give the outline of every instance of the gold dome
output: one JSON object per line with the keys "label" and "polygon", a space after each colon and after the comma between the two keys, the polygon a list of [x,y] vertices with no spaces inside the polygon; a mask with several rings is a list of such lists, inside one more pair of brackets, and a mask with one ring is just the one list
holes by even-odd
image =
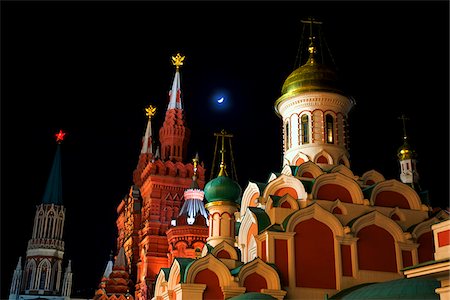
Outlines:
{"label": "gold dome", "polygon": [[282,95],[289,94],[289,96],[294,96],[307,91],[328,91],[342,94],[342,92],[338,86],[338,81],[336,73],[324,65],[316,62],[310,59],[307,63],[294,70],[286,79],[282,87]]}
{"label": "gold dome", "polygon": [[414,150],[412,149],[411,148],[405,139],[404,143],[398,150],[397,157],[398,155],[399,160],[401,160],[412,159],[416,157],[416,154]]}

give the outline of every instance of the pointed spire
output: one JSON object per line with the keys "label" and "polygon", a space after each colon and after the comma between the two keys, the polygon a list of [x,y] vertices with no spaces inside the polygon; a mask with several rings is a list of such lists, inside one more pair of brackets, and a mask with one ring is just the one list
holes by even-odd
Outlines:
{"label": "pointed spire", "polygon": [[61,129],[60,132],[55,134],[57,143],[56,153],[54,158],[52,167],[42,201],[43,204],[53,204],[62,205],[62,191],[61,168],[61,162],[60,145],[64,138],[65,133]]}
{"label": "pointed spire", "polygon": [[180,65],[181,67],[186,56],[182,56],[178,53],[177,53],[176,57],[172,56],[172,62],[175,67],[176,65],[176,70],[172,86],[172,88],[169,92],[169,104],[167,110],[176,108],[178,109],[182,109],[181,96],[180,74],[179,71]]}
{"label": "pointed spire", "polygon": [[156,113],[156,108],[151,105],[145,109],[146,115],[148,117],[148,121],[145,134],[143,138],[142,145],[141,154],[151,154],[153,153],[152,142],[152,131],[151,120]]}
{"label": "pointed spire", "polygon": [[17,272],[18,271],[22,270],[22,262],[21,258],[23,257],[19,257],[18,262],[16,268]]}
{"label": "pointed spire", "polygon": [[109,278],[110,273],[112,272],[113,266],[113,255],[111,250],[110,259],[107,264],[105,270],[103,274],[103,278]]}
{"label": "pointed spire", "polygon": [[123,246],[120,249],[115,261],[114,264],[113,268],[119,268],[121,267],[126,268],[126,263],[125,254]]}

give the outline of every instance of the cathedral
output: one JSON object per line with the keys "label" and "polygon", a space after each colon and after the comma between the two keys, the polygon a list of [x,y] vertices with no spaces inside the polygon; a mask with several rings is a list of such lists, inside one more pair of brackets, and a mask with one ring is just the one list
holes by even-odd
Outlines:
{"label": "cathedral", "polygon": [[[404,130],[403,143],[398,148],[399,179],[387,179],[374,169],[361,174],[353,174],[348,148],[349,135],[348,114],[356,102],[343,90],[336,72],[323,58],[319,32],[313,30],[319,23],[311,19],[303,23],[311,29],[306,47],[308,56],[285,80],[279,98],[274,100],[274,110],[282,125],[283,164],[279,170],[271,170],[265,182],[248,181],[247,186],[240,186],[232,177],[224,145],[225,131],[217,134],[222,140],[220,155],[219,171],[212,180],[206,181],[206,169],[197,157],[186,157],[190,134],[182,103],[181,72],[185,57],[179,54],[171,58],[175,71],[163,122],[159,130],[158,141],[154,138],[152,123],[157,108],[151,106],[146,109],[148,119],[136,168],[133,173],[133,184],[117,208],[117,255],[108,262],[93,298],[99,300],[249,299],[356,299],[379,298],[386,292],[398,299],[409,299],[407,292],[413,290],[417,299],[450,299],[448,278],[450,242],[449,214],[444,210],[431,208],[424,192],[420,190],[415,153]],[[10,299],[34,299],[28,295],[45,295],[49,299],[69,299],[71,279],[70,260],[63,277],[61,267],[64,248],[62,237],[64,210],[61,199],[52,194],[45,198],[37,210],[33,235],[28,248],[24,271],[20,258],[11,287]],[[58,192],[56,179],[50,179],[47,189]],[[54,164],[59,164],[59,143]],[[59,171],[54,165],[51,176]]]}

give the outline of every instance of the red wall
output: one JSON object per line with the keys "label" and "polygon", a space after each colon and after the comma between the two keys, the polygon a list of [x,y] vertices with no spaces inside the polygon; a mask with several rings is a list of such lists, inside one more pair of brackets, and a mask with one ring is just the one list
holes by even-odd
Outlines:
{"label": "red wall", "polygon": [[374,203],[374,205],[378,206],[389,207],[396,207],[410,209],[410,206],[406,198],[401,194],[397,192],[391,191],[382,191],[377,194]]}
{"label": "red wall", "polygon": [[265,240],[261,242],[261,259],[266,262],[267,261],[266,250],[266,242]]}
{"label": "red wall", "polygon": [[193,283],[200,283],[207,284],[207,286],[203,294],[203,299],[224,299],[224,298],[221,287],[220,288],[219,280],[216,274],[212,271],[208,269],[207,269],[200,271],[196,276]]}
{"label": "red wall", "polygon": [[322,200],[329,200],[334,201],[339,198],[341,202],[353,203],[351,196],[348,190],[345,188],[339,185],[335,184],[327,184],[320,187],[317,193],[317,197],[315,198]]}
{"label": "red wall", "polygon": [[384,229],[375,225],[370,225],[365,227],[359,231],[357,237],[360,239],[357,241],[359,269],[363,270],[367,270],[391,272],[397,272],[397,268],[395,248],[394,239],[390,233]]}
{"label": "red wall", "polygon": [[226,251],[224,250],[222,250],[218,252],[216,256],[218,258],[222,258],[229,259],[231,258],[230,254]]}
{"label": "red wall", "polygon": [[412,260],[412,256],[411,251],[408,251],[402,250],[402,254],[403,266],[404,268],[410,266],[414,265],[413,264]]}
{"label": "red wall", "polygon": [[297,224],[294,230],[296,233],[294,237],[295,241],[295,260],[296,286],[300,287],[323,288],[335,289],[336,285],[335,263],[334,250],[334,240],[333,233],[327,225],[314,219],[308,219]]}
{"label": "red wall", "polygon": [[438,243],[439,247],[442,247],[450,244],[450,230],[446,230],[441,232],[440,232],[437,234],[438,238]]}
{"label": "red wall", "polygon": [[428,231],[420,236],[416,241],[420,244],[418,248],[418,257],[419,263],[429,261],[434,259],[434,245],[431,231]]}
{"label": "red wall", "polygon": [[287,240],[277,239],[275,239],[275,263],[280,271],[281,273],[282,286],[289,286],[288,264],[288,251]]}
{"label": "red wall", "polygon": [[246,292],[261,292],[261,289],[267,289],[267,284],[266,279],[262,276],[256,273],[252,273],[245,278],[243,286],[246,287]]}
{"label": "red wall", "polygon": [[304,172],[301,176],[301,177],[314,178],[314,176],[309,172]]}
{"label": "red wall", "polygon": [[352,276],[352,266],[351,253],[351,249],[350,245],[341,245],[341,249],[342,267],[342,275],[345,276]]}

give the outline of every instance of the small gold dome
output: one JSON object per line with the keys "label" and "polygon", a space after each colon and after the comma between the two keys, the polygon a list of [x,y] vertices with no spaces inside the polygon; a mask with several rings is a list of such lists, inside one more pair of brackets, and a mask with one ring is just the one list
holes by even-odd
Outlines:
{"label": "small gold dome", "polygon": [[399,160],[412,159],[416,157],[416,154],[414,150],[413,151],[405,139],[404,143],[398,150],[397,157],[398,155]]}

